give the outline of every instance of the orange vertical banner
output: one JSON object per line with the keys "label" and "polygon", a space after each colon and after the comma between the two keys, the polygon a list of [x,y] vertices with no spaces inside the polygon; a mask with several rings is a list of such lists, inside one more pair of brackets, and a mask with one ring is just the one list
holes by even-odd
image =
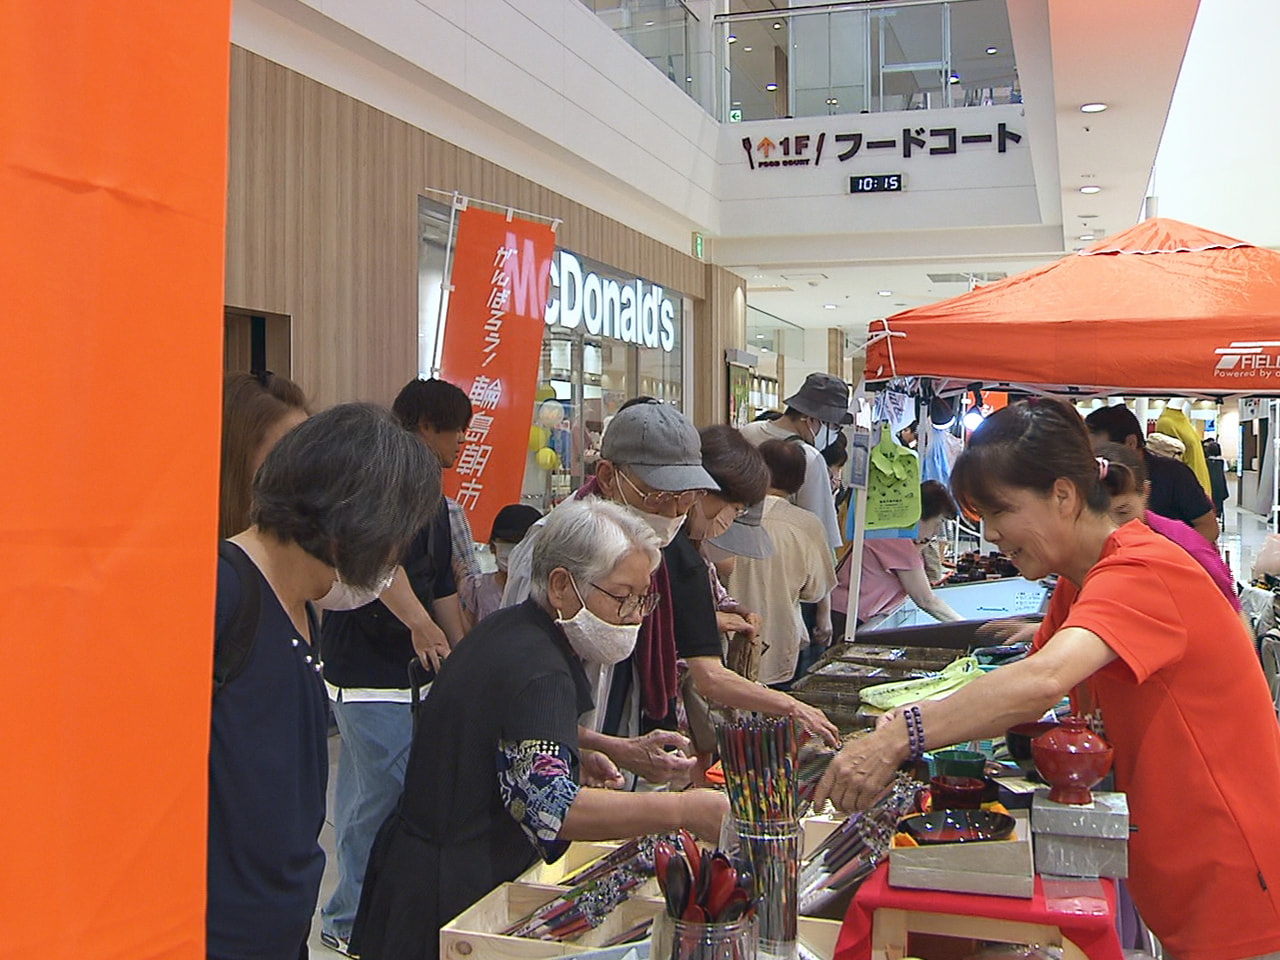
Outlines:
{"label": "orange vertical banner", "polygon": [[0,756],[6,776],[0,803],[0,958],[203,958],[208,741],[218,478],[230,0],[135,0],[113,3],[5,3],[0,6],[0,279],[5,364],[0,390],[4,466],[0,471],[0,646]]}
{"label": "orange vertical banner", "polygon": [[544,324],[554,233],[549,226],[468,207],[459,213],[441,362],[441,377],[469,393],[474,415],[452,471],[445,473],[445,492],[466,510],[475,535],[485,539],[499,508],[520,499]]}

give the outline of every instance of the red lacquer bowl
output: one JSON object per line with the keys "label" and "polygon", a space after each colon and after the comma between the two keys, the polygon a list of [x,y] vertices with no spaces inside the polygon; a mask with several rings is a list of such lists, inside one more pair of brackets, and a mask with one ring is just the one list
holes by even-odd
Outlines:
{"label": "red lacquer bowl", "polygon": [[1084,719],[1076,716],[1069,716],[1059,725],[1033,740],[1031,746],[1034,762],[1041,776],[1050,786],[1049,800],[1065,804],[1089,804],[1092,800],[1090,788],[1100,781],[1112,767],[1113,748],[1089,729]]}

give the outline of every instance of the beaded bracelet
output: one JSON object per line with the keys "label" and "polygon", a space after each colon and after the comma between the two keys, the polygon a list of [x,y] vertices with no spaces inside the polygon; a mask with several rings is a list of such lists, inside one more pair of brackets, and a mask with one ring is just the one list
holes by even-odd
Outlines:
{"label": "beaded bracelet", "polygon": [[913,705],[903,709],[903,716],[906,723],[908,737],[909,759],[916,762],[921,759],[925,751],[925,739],[920,707]]}

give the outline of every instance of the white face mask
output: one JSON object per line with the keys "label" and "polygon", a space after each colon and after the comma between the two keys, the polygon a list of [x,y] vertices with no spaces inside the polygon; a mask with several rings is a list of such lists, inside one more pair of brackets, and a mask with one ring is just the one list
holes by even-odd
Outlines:
{"label": "white face mask", "polygon": [[394,578],[395,571],[393,567],[385,576],[381,577],[373,588],[360,588],[343,582],[335,569],[334,584],[325,595],[314,602],[315,606],[320,610],[342,611],[356,609],[367,605],[377,599],[392,582]]}
{"label": "white face mask", "polygon": [[644,512],[636,508],[631,508],[649,525],[659,540],[661,548],[669,545],[684,524],[687,518],[687,514],[682,514],[676,517],[670,518]]}
{"label": "white face mask", "polygon": [[641,624],[612,624],[599,617],[587,608],[575,583],[571,580],[582,606],[576,615],[569,619],[557,618],[555,622],[563,629],[573,651],[585,661],[606,665],[613,665],[627,658],[634,650]]}
{"label": "white face mask", "polygon": [[508,571],[509,558],[516,544],[495,541],[493,545],[493,554],[498,570],[504,572]]}

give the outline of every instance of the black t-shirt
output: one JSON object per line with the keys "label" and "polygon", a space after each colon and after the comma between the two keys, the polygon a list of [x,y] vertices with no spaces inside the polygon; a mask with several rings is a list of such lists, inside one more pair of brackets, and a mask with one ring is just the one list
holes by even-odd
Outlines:
{"label": "black t-shirt", "polygon": [[[208,957],[241,960],[294,960],[308,935],[324,869],[324,855],[318,841],[324,820],[327,773],[326,696],[311,648],[300,636],[267,582],[259,572],[260,616],[253,647],[243,671],[213,697],[209,757],[209,800],[206,921]],[[241,584],[230,562],[218,560],[216,628],[225,630],[240,604]]]}
{"label": "black t-shirt", "polygon": [[1189,525],[1215,508],[1192,470],[1180,461],[1151,453],[1144,448],[1143,453],[1151,487],[1148,507],[1152,512],[1168,518],[1181,521]]}
{"label": "black t-shirt", "polygon": [[578,780],[577,716],[591,708],[591,694],[581,663],[551,617],[533,600],[500,610],[481,621],[452,652],[418,711],[400,807],[383,828],[373,848],[357,930],[360,950],[371,955],[435,957],[439,927],[500,884],[515,879],[538,858],[536,849],[503,802],[498,776],[500,742],[547,741],[565,746],[573,753],[572,776]]}
{"label": "black t-shirt", "polygon": [[722,649],[707,563],[682,529],[662,552],[669,578],[669,589],[678,655],[683,659],[703,656],[721,658]]}
{"label": "black t-shirt", "polygon": [[[322,640],[326,681],[343,688],[404,689],[409,686],[407,666],[415,657],[411,632],[379,599],[363,607],[350,611],[327,611],[323,617]],[[432,612],[431,601],[458,593],[452,569],[452,551],[447,505],[442,498],[437,512],[430,523],[417,532],[401,560],[401,565],[410,575],[410,583],[428,611]]]}

